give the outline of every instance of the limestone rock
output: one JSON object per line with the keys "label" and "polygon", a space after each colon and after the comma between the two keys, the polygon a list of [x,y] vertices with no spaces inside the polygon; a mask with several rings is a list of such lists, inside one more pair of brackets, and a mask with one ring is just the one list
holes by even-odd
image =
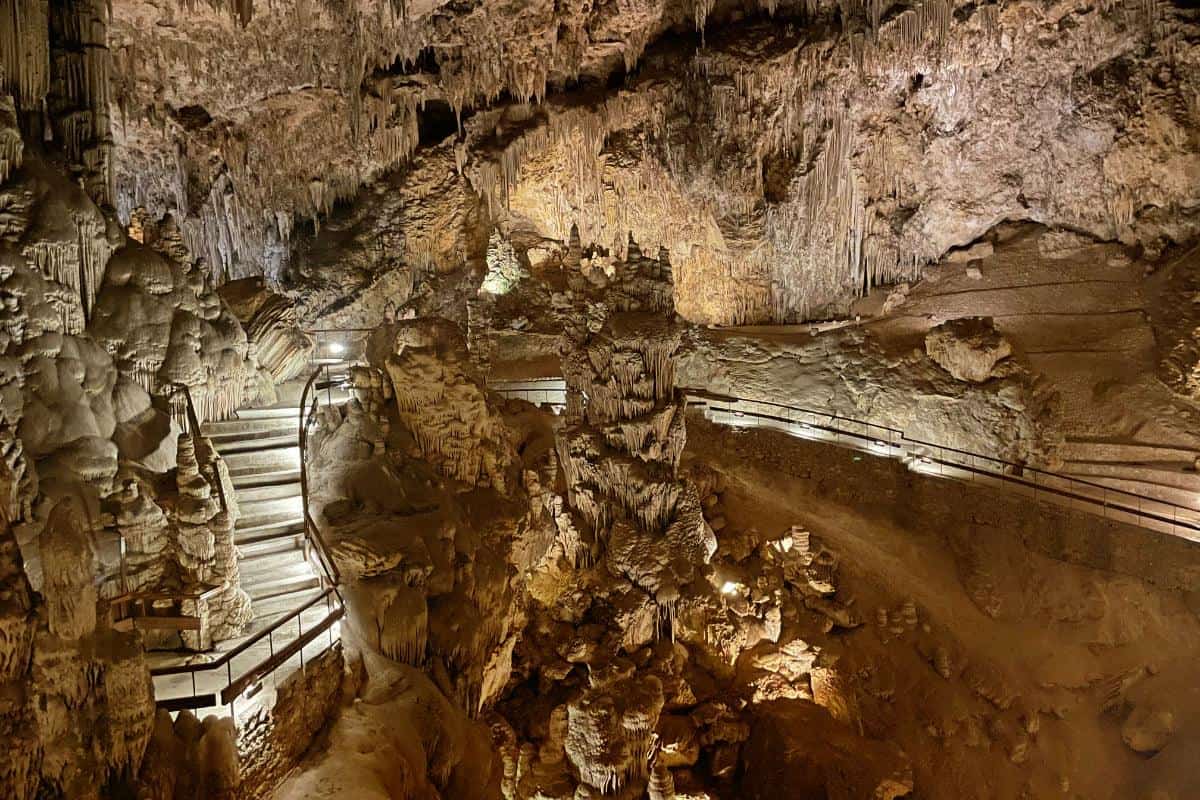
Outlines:
{"label": "limestone rock", "polygon": [[996,375],[996,364],[1012,354],[1012,347],[1006,339],[996,331],[990,318],[961,318],[944,323],[931,330],[925,338],[925,348],[928,355],[944,369],[959,380],[977,383],[983,383]]}
{"label": "limestone rock", "polygon": [[379,366],[386,369],[390,377],[400,418],[412,434],[422,456],[438,466],[444,475],[470,485],[491,486],[504,493],[517,484],[516,463],[512,445],[497,416],[488,406],[487,396],[473,379],[465,357],[465,345],[455,327],[446,320],[423,320],[399,323],[384,330],[391,341],[384,345],[374,345]]}
{"label": "limestone rock", "polygon": [[1122,724],[1121,729],[1122,740],[1134,751],[1145,754],[1153,754],[1163,749],[1169,742],[1177,727],[1175,716],[1170,709],[1136,706]]}

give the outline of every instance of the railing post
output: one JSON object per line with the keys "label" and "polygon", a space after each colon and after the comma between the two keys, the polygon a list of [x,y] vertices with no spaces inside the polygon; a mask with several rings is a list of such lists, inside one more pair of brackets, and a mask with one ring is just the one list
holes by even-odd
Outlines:
{"label": "railing post", "polygon": [[124,535],[118,530],[119,563],[121,590],[124,595],[129,593],[127,573],[126,550],[126,541]]}

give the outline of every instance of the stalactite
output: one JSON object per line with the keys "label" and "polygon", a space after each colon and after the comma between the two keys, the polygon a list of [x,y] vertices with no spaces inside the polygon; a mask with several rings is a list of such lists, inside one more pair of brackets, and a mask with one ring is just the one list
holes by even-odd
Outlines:
{"label": "stalactite", "polygon": [[18,109],[27,112],[41,110],[50,86],[50,65],[48,3],[41,0],[0,0],[0,93],[13,94]]}
{"label": "stalactite", "polygon": [[25,254],[46,277],[71,289],[78,308],[64,308],[64,333],[79,334],[91,315],[100,287],[105,268],[115,248],[108,240],[103,218],[89,214],[75,214],[72,225],[77,237],[75,241],[38,240],[24,247]]}
{"label": "stalactite", "polygon": [[12,174],[21,167],[23,161],[24,145],[20,132],[15,108],[10,98],[0,95],[0,188],[4,185]]}

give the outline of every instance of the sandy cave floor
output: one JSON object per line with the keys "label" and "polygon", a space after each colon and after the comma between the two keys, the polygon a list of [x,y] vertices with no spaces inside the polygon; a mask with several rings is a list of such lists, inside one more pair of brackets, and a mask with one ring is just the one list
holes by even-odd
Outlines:
{"label": "sandy cave floor", "polygon": [[[802,462],[784,434],[717,427],[692,417],[686,461],[719,466],[729,480],[722,500],[729,525],[718,539],[773,537],[799,523],[839,556],[845,597],[868,622],[842,635],[842,652],[872,678],[857,690],[871,696],[871,682],[888,685],[885,702],[861,702],[867,732],[899,743],[913,761],[917,798],[1009,797],[1140,798],[1151,783],[1180,789],[1179,798],[1200,796],[1200,619],[1179,596],[1129,577],[1076,567],[1028,553],[1014,542],[988,543],[993,558],[999,546],[1014,574],[999,576],[994,589],[1011,594],[1006,603],[1022,612],[995,620],[978,609],[960,583],[960,565],[945,540],[952,532],[902,527],[868,496],[851,508],[813,496],[810,469],[819,473],[820,464]],[[1019,765],[1002,755],[1003,737],[986,722],[996,709],[971,697],[962,677],[943,682],[912,645],[871,624],[875,609],[912,598],[936,639],[951,640],[969,666],[986,664],[1003,674],[1018,705],[1035,710],[1040,723],[1028,756]],[[1121,741],[1122,708],[1102,710],[1115,677],[1145,668],[1151,676],[1129,690],[1124,701],[1171,707],[1178,728],[1170,746],[1153,759],[1133,752]],[[934,738],[928,728],[975,718],[950,738]],[[1080,595],[1092,606],[1079,614]],[[981,737],[970,731],[982,724]]]}

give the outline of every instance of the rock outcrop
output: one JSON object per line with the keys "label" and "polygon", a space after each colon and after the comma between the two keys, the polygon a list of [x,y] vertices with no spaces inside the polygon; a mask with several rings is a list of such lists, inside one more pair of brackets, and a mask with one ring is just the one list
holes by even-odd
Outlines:
{"label": "rock outcrop", "polygon": [[995,330],[992,320],[988,318],[958,318],[933,328],[925,337],[925,351],[934,361],[958,380],[975,383],[982,383],[997,375],[996,365],[1013,353],[1009,342]]}
{"label": "rock outcrop", "polygon": [[[137,767],[150,737],[153,718],[153,694],[138,635],[113,631],[97,616],[96,566],[89,525],[81,502],[66,498],[53,506],[41,542],[45,594],[31,593],[7,517],[0,514],[0,598],[3,602],[0,675],[8,700],[0,710],[0,729],[15,746],[8,748],[0,762],[0,778],[14,800],[53,795],[89,798],[103,797],[106,789]],[[0,469],[0,492],[12,493],[12,475]]]}

